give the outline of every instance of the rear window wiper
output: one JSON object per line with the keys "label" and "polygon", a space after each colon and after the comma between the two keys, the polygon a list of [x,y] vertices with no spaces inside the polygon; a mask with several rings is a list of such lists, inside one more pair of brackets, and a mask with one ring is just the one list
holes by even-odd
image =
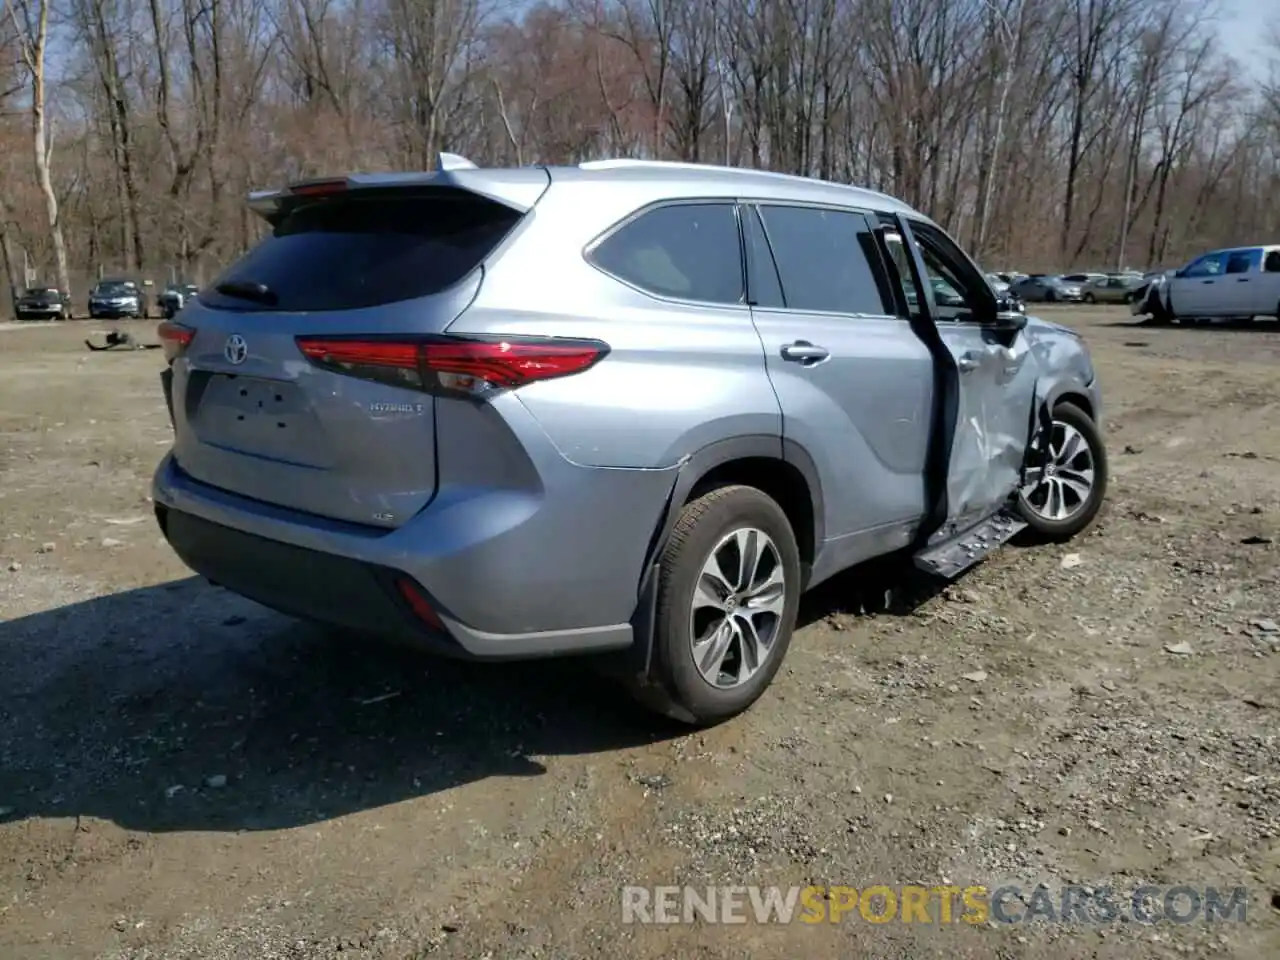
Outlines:
{"label": "rear window wiper", "polygon": [[249,281],[228,281],[218,285],[215,289],[218,293],[234,298],[252,301],[269,305],[277,304],[278,296],[266,284]]}

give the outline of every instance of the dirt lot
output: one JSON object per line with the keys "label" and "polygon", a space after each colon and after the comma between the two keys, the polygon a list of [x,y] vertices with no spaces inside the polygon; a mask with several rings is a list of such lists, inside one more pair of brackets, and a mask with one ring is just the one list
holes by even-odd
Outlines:
{"label": "dirt lot", "polygon": [[[80,346],[89,324],[0,330],[0,957],[460,958],[1119,957],[1280,956],[1280,565],[1280,329],[1149,329],[1130,326],[1123,311],[1059,311],[1053,317],[1084,328],[1105,385],[1113,477],[1108,509],[1091,534],[1065,547],[1007,549],[940,594],[884,569],[856,571],[809,600],[790,656],[772,691],[744,718],[693,735],[640,713],[577,663],[469,667],[341,643],[195,580],[165,548],[150,513],[148,479],[170,436],[157,380],[159,352],[90,355]],[[869,924],[854,912],[840,924],[624,926],[619,893],[625,884],[1041,884],[1133,889],[1143,883],[1249,888],[1246,923]],[[864,612],[888,585],[896,588],[887,611]]]}

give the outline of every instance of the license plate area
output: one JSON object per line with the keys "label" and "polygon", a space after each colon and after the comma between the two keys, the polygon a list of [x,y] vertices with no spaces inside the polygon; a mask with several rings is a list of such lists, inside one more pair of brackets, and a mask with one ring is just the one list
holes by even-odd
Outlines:
{"label": "license plate area", "polygon": [[330,454],[323,432],[304,394],[292,383],[267,379],[212,373],[204,385],[196,414],[196,431],[203,442],[238,452],[320,468],[332,466]]}

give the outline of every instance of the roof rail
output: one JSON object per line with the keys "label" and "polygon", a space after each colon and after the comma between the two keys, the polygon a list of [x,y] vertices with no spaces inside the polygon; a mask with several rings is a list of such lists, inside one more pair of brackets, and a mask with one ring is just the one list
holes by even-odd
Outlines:
{"label": "roof rail", "polygon": [[462,169],[477,169],[477,165],[461,155],[447,152],[439,152],[437,158],[436,170],[440,172]]}
{"label": "roof rail", "polygon": [[651,167],[661,169],[689,169],[693,170],[722,169],[712,165],[675,161],[652,160],[629,158],[613,158],[609,159],[579,162],[578,167],[585,170],[604,170],[616,168],[635,167]]}

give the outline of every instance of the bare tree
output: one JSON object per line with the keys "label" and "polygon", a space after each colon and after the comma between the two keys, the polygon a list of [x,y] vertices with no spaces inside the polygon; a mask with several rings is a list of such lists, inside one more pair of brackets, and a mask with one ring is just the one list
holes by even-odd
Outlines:
{"label": "bare tree", "polygon": [[21,61],[26,70],[30,85],[30,104],[29,109],[31,145],[36,182],[44,201],[50,241],[54,252],[54,263],[59,289],[66,290],[70,287],[67,252],[59,212],[58,198],[51,171],[54,140],[52,126],[47,117],[47,51],[50,27],[51,0],[22,0],[10,0],[9,9],[20,52]]}
{"label": "bare tree", "polygon": [[1207,245],[1239,243],[1280,229],[1280,82],[1251,87],[1233,82],[1206,6],[1176,0],[531,0],[64,0],[59,21],[45,0],[17,0],[0,19],[11,56],[0,63],[0,92],[19,85],[21,96],[0,97],[0,146],[39,161],[11,165],[0,216],[12,266],[26,256],[38,270],[82,280],[99,264],[188,273],[214,269],[255,242],[263,228],[241,203],[247,190],[339,171],[430,167],[441,148],[463,152],[481,164],[570,163],[612,155],[736,163],[872,186],[909,200],[959,236],[991,267],[1055,270],[1125,264],[1167,266]]}

